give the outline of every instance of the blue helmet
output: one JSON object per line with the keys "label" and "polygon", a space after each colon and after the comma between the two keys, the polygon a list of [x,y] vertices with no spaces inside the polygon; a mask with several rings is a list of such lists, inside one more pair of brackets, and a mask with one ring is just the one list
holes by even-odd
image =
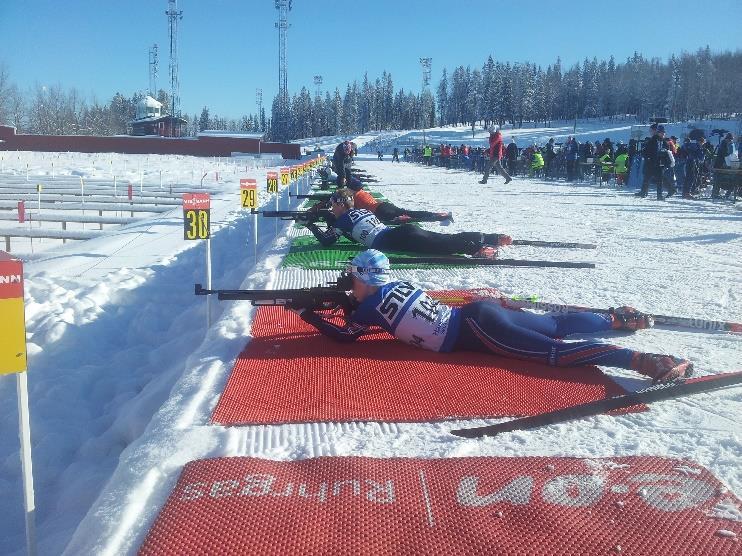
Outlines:
{"label": "blue helmet", "polygon": [[377,286],[382,286],[389,282],[390,278],[390,262],[386,255],[380,251],[373,249],[368,249],[356,255],[352,260],[347,270],[354,276],[362,282],[368,285]]}

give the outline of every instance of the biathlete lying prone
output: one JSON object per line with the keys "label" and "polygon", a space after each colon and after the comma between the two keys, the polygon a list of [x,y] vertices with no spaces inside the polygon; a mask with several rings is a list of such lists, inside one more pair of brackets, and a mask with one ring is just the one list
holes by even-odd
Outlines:
{"label": "biathlete lying prone", "polygon": [[461,253],[484,258],[494,258],[496,254],[496,247],[512,244],[510,236],[499,234],[486,234],[479,232],[463,232],[452,234],[445,234],[425,230],[412,224],[405,224],[392,228],[382,223],[378,217],[368,210],[354,208],[354,193],[345,187],[334,192],[330,198],[331,216],[324,231],[311,221],[305,224],[323,246],[330,246],[344,236],[367,247],[383,250],[406,251],[436,255],[447,255]]}
{"label": "biathlete lying prone", "polygon": [[[352,192],[354,199],[354,208],[367,210],[371,212],[381,221],[396,224],[412,222],[436,222],[449,223],[453,222],[453,212],[437,212],[407,209],[398,207],[387,201],[380,201],[376,199],[368,191],[364,190],[360,182],[351,180],[348,189]],[[326,201],[321,201],[314,205],[310,211],[330,208],[330,199]],[[339,178],[339,183],[343,182],[343,178]]]}
{"label": "biathlete lying prone", "polygon": [[587,312],[553,315],[542,315],[505,308],[496,300],[475,301],[458,308],[448,306],[432,298],[411,283],[403,281],[390,281],[390,264],[385,254],[373,248],[356,255],[347,270],[353,279],[352,300],[354,309],[346,313],[346,326],[337,326],[312,310],[299,307],[289,307],[325,335],[340,341],[354,341],[372,326],[381,327],[399,340],[414,346],[437,352],[468,351],[491,353],[505,357],[538,362],[558,367],[591,365],[595,364],[634,370],[653,379],[655,383],[671,381],[692,374],[693,364],[687,360],[669,355],[641,352],[606,343],[588,340],[564,342],[560,338],[577,333],[594,333],[612,330],[636,330],[653,326],[652,317],[629,307],[622,307],[607,315]]}

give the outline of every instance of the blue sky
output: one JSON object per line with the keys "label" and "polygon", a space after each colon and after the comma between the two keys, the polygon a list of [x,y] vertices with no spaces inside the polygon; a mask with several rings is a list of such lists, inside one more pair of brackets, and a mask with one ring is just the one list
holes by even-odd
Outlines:
{"label": "blue sky", "polygon": [[[708,45],[714,50],[742,49],[742,0],[714,0],[710,2],[674,0],[648,12],[649,2],[627,0],[608,2],[576,0],[522,3],[514,0],[408,1],[294,0],[288,44],[289,88],[292,92],[304,85],[314,90],[313,75],[323,74],[325,89],[341,88],[367,71],[373,79],[385,69],[391,72],[396,87],[419,90],[421,79],[419,57],[433,57],[433,84],[437,83],[444,65],[450,70],[457,65],[481,66],[489,53],[501,61],[531,61],[545,66],[560,56],[565,66],[588,57],[626,59],[634,50],[665,59],[669,54]],[[148,49],[154,42],[160,45],[160,87],[167,88],[167,0],[0,0],[0,62],[8,67],[12,79],[22,87],[58,84],[107,101],[117,90],[127,95],[148,87]],[[262,87],[267,108],[277,89],[278,44],[273,0],[178,0],[184,13],[179,38],[182,106],[189,115],[208,105],[214,113],[231,117],[255,111],[255,88]]]}

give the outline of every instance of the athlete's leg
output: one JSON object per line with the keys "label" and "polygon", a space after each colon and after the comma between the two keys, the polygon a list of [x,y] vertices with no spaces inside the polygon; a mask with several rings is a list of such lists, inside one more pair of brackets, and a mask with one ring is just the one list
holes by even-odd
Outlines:
{"label": "athlete's leg", "polygon": [[449,212],[436,212],[416,210],[398,209],[405,215],[409,216],[413,220],[419,222],[438,222],[447,219]]}
{"label": "athlete's leg", "polygon": [[391,203],[383,202],[376,207],[375,214],[381,221],[391,221],[401,216],[408,216],[412,220],[419,222],[436,222],[444,220],[448,217],[449,213],[445,212],[415,211],[397,207]]}
{"label": "athlete's leg", "polygon": [[379,243],[375,248],[382,250],[408,251],[438,255],[446,255],[458,253],[475,254],[482,246],[482,234],[478,232],[465,232],[454,234],[444,234],[428,231],[411,224],[405,224],[390,230],[381,237]]}
{"label": "athlete's leg", "polygon": [[382,202],[376,207],[375,214],[379,220],[386,221],[390,221],[406,213],[402,210],[397,207],[391,203],[386,202]]}
{"label": "athlete's leg", "polygon": [[511,358],[534,361],[560,367],[599,364],[630,369],[635,351],[609,344],[591,341],[563,342],[531,329],[514,323],[511,317],[514,312],[498,310],[497,306],[489,302],[473,302],[462,308],[462,327],[455,349],[464,349],[488,352]]}
{"label": "athlete's leg", "polygon": [[507,316],[513,324],[532,330],[553,338],[559,338],[578,333],[592,333],[606,331],[613,329],[611,315],[587,312],[579,312],[553,315],[549,314],[536,314],[531,312],[508,309],[490,301],[495,306],[495,310],[507,311]]}

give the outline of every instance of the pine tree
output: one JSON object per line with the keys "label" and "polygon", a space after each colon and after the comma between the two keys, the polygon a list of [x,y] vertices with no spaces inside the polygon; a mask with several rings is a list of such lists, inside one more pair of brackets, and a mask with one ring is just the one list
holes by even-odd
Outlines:
{"label": "pine tree", "polygon": [[482,71],[481,83],[480,100],[481,116],[484,120],[485,127],[489,126],[490,123],[495,120],[496,89],[495,78],[495,64],[491,54],[484,65]]}
{"label": "pine tree", "polygon": [[450,119],[448,105],[449,101],[448,98],[448,84],[447,71],[444,67],[441,79],[437,88],[438,111],[439,119],[439,125],[443,126],[450,123]]}
{"label": "pine tree", "polygon": [[332,124],[329,131],[329,135],[337,135],[342,133],[344,116],[344,105],[338,88],[336,88],[334,94],[331,113],[332,117]]}
{"label": "pine tree", "polygon": [[201,113],[200,117],[198,121],[198,130],[203,131],[209,129],[210,117],[208,107],[204,106]]}
{"label": "pine tree", "polygon": [[482,77],[479,70],[470,71],[467,67],[468,79],[466,106],[466,118],[474,131],[476,122],[481,118],[481,105]]}

